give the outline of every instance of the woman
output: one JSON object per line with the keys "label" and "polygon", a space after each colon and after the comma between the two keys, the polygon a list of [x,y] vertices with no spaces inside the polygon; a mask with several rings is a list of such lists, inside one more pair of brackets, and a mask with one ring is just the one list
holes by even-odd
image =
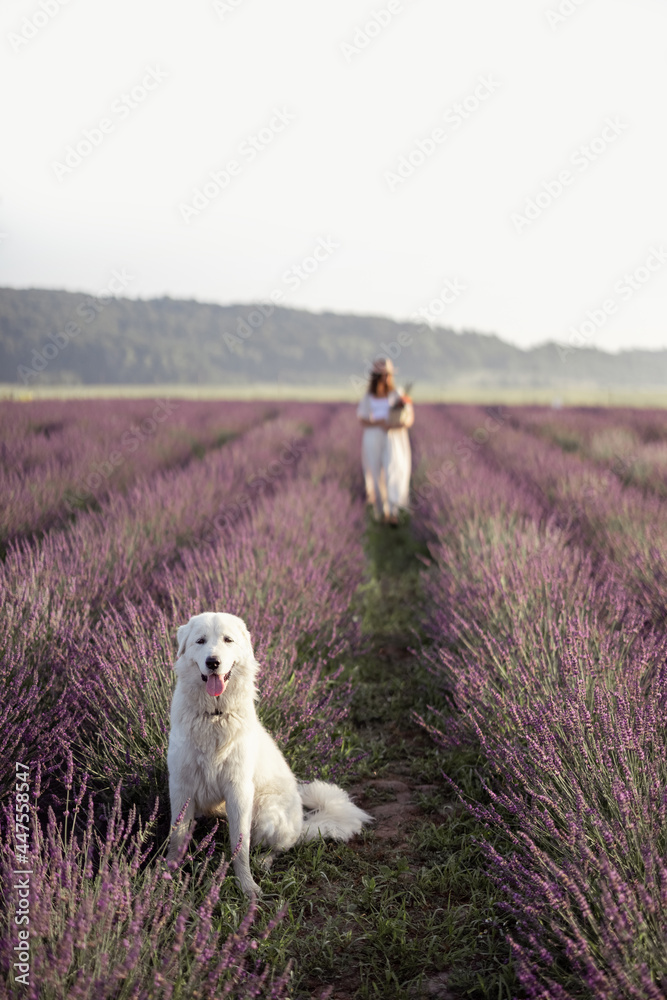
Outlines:
{"label": "woman", "polygon": [[362,461],[368,502],[373,505],[376,519],[397,527],[399,510],[408,508],[411,467],[411,454],[408,430],[414,423],[414,414],[411,401],[399,393],[394,386],[394,368],[391,359],[381,359],[376,361],[370,374],[368,391],[359,404],[357,415],[364,429],[362,443]]}

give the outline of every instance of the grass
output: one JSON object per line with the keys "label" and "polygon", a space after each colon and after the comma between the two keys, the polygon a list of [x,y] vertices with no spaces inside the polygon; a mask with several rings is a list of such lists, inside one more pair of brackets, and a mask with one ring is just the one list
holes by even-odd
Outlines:
{"label": "grass", "polygon": [[[61,385],[55,384],[33,385],[29,388],[9,383],[0,383],[0,399],[12,399],[20,402],[51,398],[150,398],[158,396],[166,398],[307,401],[358,401],[359,392],[344,381],[340,383],[316,385],[293,385],[276,382],[230,384],[226,385],[170,384],[126,385]],[[416,403],[434,402],[478,404],[584,406],[659,408],[667,407],[667,393],[659,388],[638,388],[574,383],[549,387],[475,385],[471,384],[438,384],[423,382],[415,390]]]}
{"label": "grass", "polygon": [[217,449],[236,439],[241,432],[237,431],[221,431],[216,436],[212,442],[207,444],[198,439],[192,439],[191,449],[193,458],[202,459],[209,451]]}

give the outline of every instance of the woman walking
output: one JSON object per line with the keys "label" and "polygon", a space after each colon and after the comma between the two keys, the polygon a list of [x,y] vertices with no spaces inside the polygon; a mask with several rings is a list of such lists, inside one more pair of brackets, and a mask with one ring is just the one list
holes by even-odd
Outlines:
{"label": "woman walking", "polygon": [[414,423],[414,413],[411,400],[396,390],[394,383],[394,368],[391,359],[379,359],[374,363],[367,392],[359,404],[357,415],[364,429],[362,441],[362,461],[368,502],[373,505],[376,520],[397,526],[399,511],[408,507],[411,469],[411,454],[408,430]]}

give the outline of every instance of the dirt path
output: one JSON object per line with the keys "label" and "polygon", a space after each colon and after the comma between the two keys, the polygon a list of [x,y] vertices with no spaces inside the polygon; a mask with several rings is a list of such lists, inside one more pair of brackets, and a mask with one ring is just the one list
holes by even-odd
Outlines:
{"label": "dirt path", "polygon": [[372,830],[352,843],[334,849],[338,865],[319,885],[314,922],[324,954],[335,940],[339,951],[324,962],[311,955],[301,966],[306,975],[295,998],[319,997],[328,982],[330,1000],[358,1000],[381,997],[399,1000],[509,997],[512,979],[507,966],[508,951],[495,919],[488,881],[484,878],[475,838],[480,832],[441,774],[444,769],[472,790],[479,790],[476,752],[445,753],[414,720],[411,714],[442,698],[419,653],[422,639],[419,633],[421,550],[406,525],[395,531],[369,524],[367,532],[368,580],[356,598],[367,649],[352,667],[355,693],[351,718],[356,738],[367,755],[360,765],[361,776],[350,790],[358,804],[376,818]]}

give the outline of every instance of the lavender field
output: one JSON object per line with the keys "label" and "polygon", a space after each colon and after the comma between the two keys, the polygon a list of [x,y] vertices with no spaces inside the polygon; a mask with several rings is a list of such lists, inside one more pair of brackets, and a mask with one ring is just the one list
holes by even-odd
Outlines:
{"label": "lavender field", "polygon": [[[397,531],[372,524],[365,508],[360,462],[360,428],[349,404],[127,400],[0,403],[1,670],[5,695],[0,706],[2,927],[0,996],[33,1000],[219,997],[481,997],[553,1000],[658,1000],[667,994],[667,415],[662,411],[417,406],[411,511]],[[182,867],[164,862],[169,831],[166,758],[176,627],[201,610],[225,610],[245,618],[261,667],[259,712],[299,777],[336,780],[376,817],[374,827],[347,845],[322,842],[295,847],[262,878],[262,902],[249,907],[227,867],[231,850],[224,824],[199,822]]]}

